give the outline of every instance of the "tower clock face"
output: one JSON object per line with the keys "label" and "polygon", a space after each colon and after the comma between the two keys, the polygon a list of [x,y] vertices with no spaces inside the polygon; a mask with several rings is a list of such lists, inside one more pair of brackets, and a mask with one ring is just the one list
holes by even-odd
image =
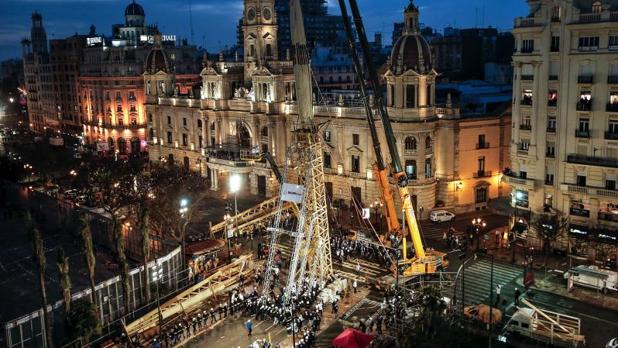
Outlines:
{"label": "tower clock face", "polygon": [[271,20],[272,16],[271,10],[268,8],[264,8],[262,12],[263,14],[264,19],[268,21]]}
{"label": "tower clock face", "polygon": [[256,16],[256,12],[255,9],[251,8],[247,11],[247,18],[250,22],[254,21]]}

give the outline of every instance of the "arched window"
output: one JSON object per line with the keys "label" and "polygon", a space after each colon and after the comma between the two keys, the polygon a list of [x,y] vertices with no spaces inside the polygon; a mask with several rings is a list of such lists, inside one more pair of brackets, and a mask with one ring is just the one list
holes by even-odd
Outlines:
{"label": "arched window", "polygon": [[417,142],[416,138],[412,136],[409,136],[405,138],[405,143],[404,141],[405,146],[405,150],[413,151],[417,150]]}
{"label": "arched window", "polygon": [[197,126],[198,128],[202,128],[202,120],[198,119],[197,122]]}
{"label": "arched window", "polygon": [[261,136],[266,137],[268,136],[268,129],[265,125],[263,128],[262,126],[261,132]]}
{"label": "arched window", "polygon": [[430,136],[427,136],[425,140],[425,146],[427,149],[431,149],[432,147],[432,140]]}

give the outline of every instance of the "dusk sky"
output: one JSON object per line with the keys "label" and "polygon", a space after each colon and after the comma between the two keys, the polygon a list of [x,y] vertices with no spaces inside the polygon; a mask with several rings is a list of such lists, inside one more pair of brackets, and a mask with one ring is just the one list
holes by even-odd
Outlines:
{"label": "dusk sky", "polygon": [[[86,34],[91,23],[95,25],[98,33],[110,35],[112,24],[124,22],[124,9],[131,0],[0,0],[0,60],[21,56],[20,40],[29,36],[31,12],[38,11],[43,15],[44,24],[49,39],[66,37],[75,33]],[[157,24],[164,34],[175,34],[179,37],[190,37],[188,3],[192,3],[195,44],[206,47],[212,53],[227,45],[235,44],[236,24],[242,13],[243,0],[141,0],[137,2],[145,8],[147,24]],[[527,15],[527,6],[525,0],[415,0],[421,11],[421,23],[441,30],[447,26],[463,27],[492,26],[504,30],[511,30],[513,18]],[[402,10],[409,0],[359,0],[367,31],[371,38],[377,30],[385,34],[385,42],[390,43],[393,22],[402,20]],[[339,13],[337,0],[329,0],[329,13]]]}

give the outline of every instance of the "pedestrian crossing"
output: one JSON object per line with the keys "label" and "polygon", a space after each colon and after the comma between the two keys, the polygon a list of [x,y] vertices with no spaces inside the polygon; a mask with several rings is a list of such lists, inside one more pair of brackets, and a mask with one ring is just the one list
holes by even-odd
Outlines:
{"label": "pedestrian crossing", "polygon": [[494,302],[496,301],[495,292],[497,285],[502,285],[501,298],[504,299],[510,296],[513,291],[513,286],[508,284],[523,274],[522,267],[494,262],[493,269],[493,286],[491,283],[491,261],[483,259],[481,260],[468,262],[465,267],[465,274],[459,274],[455,289],[457,299],[460,304],[463,288],[463,300],[465,305],[479,304],[482,303],[489,305],[490,295],[490,285],[494,298]]}
{"label": "pedestrian crossing", "polygon": [[[440,224],[429,221],[422,221],[421,224],[421,230],[423,238],[427,240],[442,240],[445,232],[448,232],[449,228],[449,223],[442,223]],[[463,231],[456,230],[454,235],[459,237],[461,239],[464,235]]]}

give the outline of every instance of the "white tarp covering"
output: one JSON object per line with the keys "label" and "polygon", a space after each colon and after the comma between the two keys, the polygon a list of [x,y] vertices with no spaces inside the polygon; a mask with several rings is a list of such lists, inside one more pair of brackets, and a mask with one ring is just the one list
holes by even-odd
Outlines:
{"label": "white tarp covering", "polygon": [[297,204],[301,204],[303,199],[305,187],[304,186],[287,183],[283,183],[281,196],[283,201],[289,202],[293,202]]}

